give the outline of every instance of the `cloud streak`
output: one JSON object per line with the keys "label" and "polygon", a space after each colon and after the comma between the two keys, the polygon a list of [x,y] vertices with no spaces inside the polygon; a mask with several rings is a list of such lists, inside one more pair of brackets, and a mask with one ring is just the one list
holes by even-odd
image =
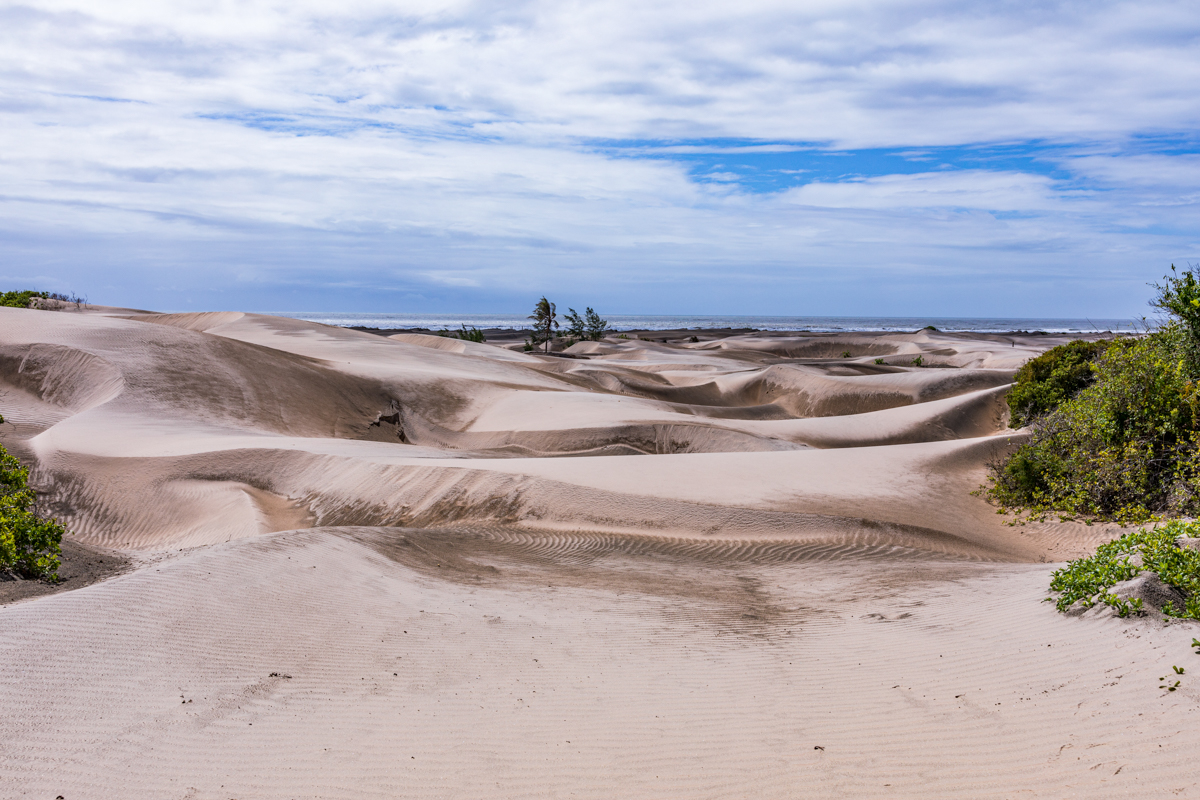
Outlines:
{"label": "cloud streak", "polygon": [[36,276],[49,288],[88,291],[94,300],[166,307],[346,308],[401,302],[468,311],[520,310],[531,291],[623,312],[763,313],[1140,314],[1146,283],[1173,261],[1200,260],[1200,170],[1197,153],[1200,13],[1187,3],[1001,4],[979,10],[948,2],[754,3],[461,3],[115,4],[108,7],[62,0],[0,10],[0,241],[10,284]]}

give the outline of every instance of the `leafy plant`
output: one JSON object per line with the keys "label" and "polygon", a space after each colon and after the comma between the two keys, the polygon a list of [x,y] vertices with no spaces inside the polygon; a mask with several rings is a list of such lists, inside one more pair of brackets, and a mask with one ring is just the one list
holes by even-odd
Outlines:
{"label": "leafy plant", "polygon": [[843,351],[841,355],[842,358],[850,358],[851,356],[851,352],[847,350],[848,351]]}
{"label": "leafy plant", "polygon": [[1200,363],[1200,279],[1193,268],[1189,268],[1180,274],[1173,263],[1170,267],[1172,274],[1164,276],[1162,283],[1151,284],[1158,292],[1158,296],[1150,302],[1151,306],[1164,311],[1179,321],[1186,332],[1186,339],[1182,349],[1194,373]]}
{"label": "leafy plant", "polygon": [[9,569],[24,577],[55,580],[60,563],[61,539],[66,530],[56,520],[39,516],[36,512],[36,494],[27,484],[28,470],[0,445],[0,568]]}
{"label": "leafy plant", "polygon": [[568,335],[577,339],[585,339],[587,331],[585,319],[577,312],[573,308],[569,308],[568,313],[564,315],[563,319],[567,324],[565,329]]}
{"label": "leafy plant", "polygon": [[592,308],[588,307],[585,313],[586,326],[588,338],[593,341],[600,341],[608,331],[609,323],[600,317]]}
{"label": "leafy plant", "polygon": [[1189,513],[1200,508],[1200,389],[1181,354],[1182,326],[1174,325],[1141,339],[1124,339],[1110,342],[1094,365],[1096,380],[1034,422],[1029,440],[1005,461],[993,466],[989,497],[1003,508],[1024,508],[1033,516],[1053,511],[1130,522],[1144,522],[1156,515]]}
{"label": "leafy plant", "polygon": [[0,293],[0,307],[23,308],[30,308],[32,300],[39,298],[49,298],[48,293],[29,290],[22,291],[12,291]]}
{"label": "leafy plant", "polygon": [[881,358],[875,358],[873,362],[877,365],[882,365],[885,363],[884,359],[880,357]]}
{"label": "leafy plant", "polygon": [[608,328],[608,322],[602,319],[591,307],[587,307],[584,315],[578,314],[573,308],[569,308],[568,312],[563,318],[568,324],[567,331],[570,336],[579,340],[601,341]]}
{"label": "leafy plant", "polygon": [[534,322],[534,330],[530,342],[534,345],[544,343],[548,354],[554,335],[554,330],[560,327],[556,317],[556,306],[544,296],[535,304],[534,313],[527,317]]}
{"label": "leafy plant", "polygon": [[1131,579],[1144,571],[1153,572],[1165,583],[1181,592],[1185,599],[1182,609],[1169,602],[1162,612],[1168,616],[1200,620],[1200,552],[1179,546],[1176,538],[1200,536],[1200,523],[1173,521],[1163,526],[1130,532],[1099,547],[1094,556],[1073,561],[1053,573],[1049,588],[1060,593],[1055,605],[1059,611],[1065,611],[1077,601],[1082,601],[1086,608],[1101,603],[1113,607],[1121,617],[1144,612],[1140,599],[1122,601],[1109,591],[1117,583]]}
{"label": "leafy plant", "polygon": [[474,326],[468,329],[463,322],[458,331],[452,331],[444,328],[438,332],[439,336],[452,338],[479,343],[483,343],[485,339],[484,333]]}
{"label": "leafy plant", "polygon": [[[1022,414],[1032,414],[1030,439],[1005,460],[993,465],[988,496],[1004,510],[1021,509],[1036,517],[1056,510],[1086,517],[1133,522],[1200,512],[1200,295],[1200,279],[1191,268],[1180,274],[1172,265],[1172,273],[1155,286],[1160,295],[1151,303],[1174,317],[1158,330],[1139,338],[1118,339],[1103,345],[1091,363],[1080,365],[1089,353],[1081,344],[1069,358],[1064,350],[1045,362],[1045,377],[1030,381],[1030,391],[1015,401]],[[1035,409],[1050,407],[1039,415]]]}
{"label": "leafy plant", "polygon": [[1024,364],[1015,376],[1014,385],[1007,398],[1011,414],[1010,427],[1020,428],[1057,407],[1094,381],[1096,372],[1094,362],[1109,346],[1110,342],[1077,340],[1054,348]]}
{"label": "leafy plant", "polygon": [[919,355],[910,362],[915,366],[919,367],[923,366],[923,356]]}

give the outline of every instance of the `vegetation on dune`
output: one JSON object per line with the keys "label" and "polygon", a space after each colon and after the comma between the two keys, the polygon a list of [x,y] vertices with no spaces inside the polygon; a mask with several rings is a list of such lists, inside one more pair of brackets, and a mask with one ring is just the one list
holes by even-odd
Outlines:
{"label": "vegetation on dune", "polygon": [[476,327],[467,328],[463,322],[458,331],[454,331],[444,328],[438,331],[438,336],[450,338],[456,338],[462,340],[479,343],[485,342],[485,337],[483,332]]}
{"label": "vegetation on dune", "polygon": [[1051,350],[1023,367],[1010,401],[1017,423],[1030,426],[1030,440],[993,468],[987,495],[1005,511],[1016,510],[1043,517],[1048,511],[1130,523],[1200,512],[1200,389],[1195,325],[1200,325],[1200,286],[1191,270],[1166,277],[1153,304],[1173,316],[1162,328],[1143,337],[1119,339],[1094,345],[1075,343]]}
{"label": "vegetation on dune", "polygon": [[28,470],[0,445],[0,569],[10,570],[23,577],[55,580],[60,563],[60,543],[65,530],[56,520],[40,516],[36,511],[36,492],[27,486]]}
{"label": "vegetation on dune", "polygon": [[[554,330],[561,327],[557,319],[556,305],[543,296],[535,306],[533,314],[528,317],[533,323],[533,334],[526,339],[525,350],[530,351],[540,344],[544,344],[546,352],[550,352],[551,345],[558,337]],[[587,307],[583,316],[570,307],[564,316],[567,326],[565,330],[568,346],[582,340],[600,341],[608,331],[608,322],[600,317],[591,307]]]}
{"label": "vegetation on dune", "polygon": [[560,327],[556,317],[556,305],[543,296],[535,305],[533,314],[528,317],[533,323],[533,334],[529,341],[530,345],[535,346],[545,343],[546,352],[550,352],[550,346],[554,336],[554,330]]}
{"label": "vegetation on dune", "polygon": [[10,291],[0,294],[0,307],[21,308],[30,308],[32,302],[38,298],[49,298],[49,293],[27,290],[22,291]]}
{"label": "vegetation on dune", "polygon": [[46,308],[47,304],[40,302],[45,300],[58,301],[62,303],[72,303],[78,308],[87,302],[86,298],[71,294],[51,293],[28,290],[14,291],[0,293],[0,307],[23,308]]}
{"label": "vegetation on dune", "polygon": [[1054,348],[1026,363],[1018,372],[1007,400],[1011,413],[1010,427],[1020,428],[1049,412],[1093,382],[1096,372],[1094,363],[1109,345],[1110,341],[1094,341],[1077,340]]}
{"label": "vegetation on dune", "polygon": [[1098,548],[1094,556],[1073,561],[1052,574],[1051,589],[1059,593],[1056,603],[1058,611],[1065,611],[1079,601],[1085,608],[1100,604],[1109,605],[1122,617],[1145,612],[1140,598],[1121,599],[1110,591],[1119,582],[1130,580],[1145,571],[1154,572],[1163,583],[1179,591],[1185,600],[1180,604],[1168,601],[1161,610],[1167,616],[1200,620],[1200,551],[1180,546],[1177,541],[1179,537],[1200,538],[1200,523],[1174,521],[1161,527],[1130,532]]}
{"label": "vegetation on dune", "polygon": [[570,337],[579,340],[601,341],[608,329],[608,322],[602,319],[591,307],[587,307],[584,316],[580,316],[573,308],[569,308],[564,318],[568,324],[567,332]]}

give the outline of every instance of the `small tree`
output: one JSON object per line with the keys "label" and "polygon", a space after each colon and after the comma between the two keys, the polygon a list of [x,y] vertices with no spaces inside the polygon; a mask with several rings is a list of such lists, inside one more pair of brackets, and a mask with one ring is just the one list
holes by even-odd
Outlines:
{"label": "small tree", "polygon": [[570,336],[582,340],[600,341],[608,330],[608,322],[602,319],[591,307],[587,307],[585,315],[581,316],[573,308],[569,308],[569,313],[563,316],[568,323],[567,331]]}
{"label": "small tree", "polygon": [[454,331],[444,328],[437,332],[438,336],[446,338],[455,338],[461,340],[479,343],[483,343],[485,339],[484,333],[474,326],[468,329],[463,322],[458,331]]}
{"label": "small tree", "polygon": [[34,301],[40,299],[50,297],[45,292],[41,292],[30,290],[18,291],[12,291],[0,293],[0,307],[25,308],[31,308]]}
{"label": "small tree", "polygon": [[563,316],[567,324],[566,331],[569,336],[580,340],[584,340],[588,338],[588,334],[586,320],[577,313],[573,308],[569,308],[568,313]]}
{"label": "small tree", "polygon": [[600,317],[591,307],[586,308],[586,320],[587,338],[593,341],[600,341],[608,330],[608,322]]}
{"label": "small tree", "polygon": [[560,326],[556,318],[556,305],[543,296],[535,306],[534,311],[528,318],[534,322],[534,330],[532,341],[534,345],[545,342],[546,352],[550,352],[550,345],[554,335],[554,330]]}
{"label": "small tree", "polygon": [[61,540],[65,530],[56,520],[38,516],[35,512],[36,493],[27,486],[28,470],[0,445],[0,568],[9,569],[25,577],[37,577],[53,580],[57,578],[57,571],[60,564]]}
{"label": "small tree", "polygon": [[1150,284],[1158,291],[1158,296],[1149,302],[1151,306],[1163,310],[1177,319],[1184,329],[1187,362],[1193,375],[1200,373],[1200,282],[1193,267],[1179,273],[1176,268],[1172,263],[1170,275],[1164,276],[1163,283]]}

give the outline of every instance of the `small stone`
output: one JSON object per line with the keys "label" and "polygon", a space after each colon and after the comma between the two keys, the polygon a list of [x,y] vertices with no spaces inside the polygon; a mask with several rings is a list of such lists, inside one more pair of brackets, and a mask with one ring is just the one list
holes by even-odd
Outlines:
{"label": "small stone", "polygon": [[1200,551],[1200,538],[1181,536],[1174,541],[1179,548],[1195,551]]}
{"label": "small stone", "polygon": [[1064,613],[1069,616],[1077,616],[1081,615],[1088,610],[1091,606],[1088,600],[1080,599],[1071,604],[1065,611]]}
{"label": "small stone", "polygon": [[1161,609],[1169,602],[1174,604],[1178,609],[1183,606],[1185,598],[1182,592],[1167,584],[1160,579],[1157,574],[1149,571],[1144,571],[1137,576],[1129,580],[1116,583],[1109,592],[1122,600],[1141,599],[1144,607],[1149,608]]}

